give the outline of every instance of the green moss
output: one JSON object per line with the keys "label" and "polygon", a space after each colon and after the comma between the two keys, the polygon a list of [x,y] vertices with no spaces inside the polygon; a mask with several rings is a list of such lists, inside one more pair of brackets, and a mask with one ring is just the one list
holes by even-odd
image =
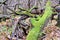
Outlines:
{"label": "green moss", "polygon": [[44,13],[42,17],[38,16],[38,19],[40,20],[36,21],[35,18],[31,18],[31,24],[35,27],[30,31],[29,32],[27,36],[26,40],[37,40],[38,36],[38,34],[41,34],[41,28],[44,24],[47,18],[49,18],[52,14],[52,9],[50,5],[50,4],[49,0],[46,5],[46,8]]}
{"label": "green moss", "polygon": [[[34,5],[31,9],[28,10],[22,9],[22,10],[25,10],[25,11],[21,11],[22,12],[18,11],[16,12],[17,14],[21,15],[21,14],[25,14],[25,15],[32,16],[32,17],[36,16],[33,14],[30,13],[32,11],[32,9],[34,9],[35,7]],[[20,9],[21,9],[21,8]]]}

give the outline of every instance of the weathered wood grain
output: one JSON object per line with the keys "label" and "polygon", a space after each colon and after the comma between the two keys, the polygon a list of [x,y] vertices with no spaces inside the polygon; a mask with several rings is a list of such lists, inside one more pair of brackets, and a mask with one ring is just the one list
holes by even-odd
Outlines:
{"label": "weathered wood grain", "polygon": [[[31,6],[35,6],[38,7],[37,11],[40,12],[41,9],[43,9],[47,1],[48,0],[9,0],[6,2],[7,6],[9,6],[10,9],[15,10],[15,6],[17,11],[18,7],[18,4],[20,8],[28,9],[33,7]],[[60,0],[51,0],[51,1],[52,4],[50,5],[54,6],[58,5],[59,1]],[[2,7],[0,7],[1,9],[2,11]],[[32,12],[36,12],[36,10],[34,11]],[[7,11],[10,12],[12,11]]]}

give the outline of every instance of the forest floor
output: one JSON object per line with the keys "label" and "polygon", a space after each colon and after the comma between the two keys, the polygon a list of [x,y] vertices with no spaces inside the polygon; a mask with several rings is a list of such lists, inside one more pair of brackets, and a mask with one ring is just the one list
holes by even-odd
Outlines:
{"label": "forest floor", "polygon": [[[0,24],[0,40],[11,40],[9,39],[13,40],[17,40],[15,39],[20,40],[26,40],[26,37],[29,31],[32,27],[30,22],[29,19],[31,18],[26,18],[28,19],[17,21],[19,20],[19,16],[17,16],[14,18],[14,22],[13,23],[11,19],[6,19],[5,21],[1,21]],[[57,22],[55,19],[54,20],[50,20],[51,23],[48,23],[46,27],[44,27],[42,32],[44,33],[43,36],[40,37],[39,35],[38,40],[60,40],[60,28],[56,26]],[[17,22],[21,23],[23,24],[18,24]],[[16,27],[14,31],[14,29],[15,25]],[[12,35],[12,30],[14,33]],[[55,18],[57,17],[56,15]]]}

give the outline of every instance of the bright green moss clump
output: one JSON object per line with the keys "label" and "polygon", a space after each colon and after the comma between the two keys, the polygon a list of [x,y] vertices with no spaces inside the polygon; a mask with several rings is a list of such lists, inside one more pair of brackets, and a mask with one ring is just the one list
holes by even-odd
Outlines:
{"label": "bright green moss clump", "polygon": [[42,17],[38,16],[38,19],[40,20],[36,21],[35,18],[31,18],[31,23],[34,27],[29,33],[27,36],[26,40],[37,40],[38,36],[38,35],[40,32],[41,28],[44,24],[44,23],[48,17],[49,18],[52,14],[52,10],[49,0],[46,5],[46,8],[44,13]]}

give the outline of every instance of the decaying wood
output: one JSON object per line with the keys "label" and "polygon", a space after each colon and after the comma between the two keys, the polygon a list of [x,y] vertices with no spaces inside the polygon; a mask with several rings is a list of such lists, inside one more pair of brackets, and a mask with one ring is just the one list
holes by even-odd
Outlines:
{"label": "decaying wood", "polygon": [[[38,9],[36,10],[34,9],[32,12],[33,14],[35,12],[36,14],[36,11],[38,12],[40,13],[40,11],[42,8],[43,10],[45,5],[47,1],[48,0],[9,0],[6,2],[7,6],[9,6],[10,9],[15,10],[15,9],[14,9],[16,4],[20,4],[16,6],[16,10],[18,9],[18,7],[26,9],[28,9],[34,6],[38,7]],[[60,0],[55,1],[57,0],[51,0],[51,2],[52,4],[50,5],[54,6],[58,5],[59,1]],[[12,11],[7,11],[10,12]],[[13,6],[13,7],[12,8],[12,6]],[[0,8],[1,8],[1,7],[0,6]]]}

